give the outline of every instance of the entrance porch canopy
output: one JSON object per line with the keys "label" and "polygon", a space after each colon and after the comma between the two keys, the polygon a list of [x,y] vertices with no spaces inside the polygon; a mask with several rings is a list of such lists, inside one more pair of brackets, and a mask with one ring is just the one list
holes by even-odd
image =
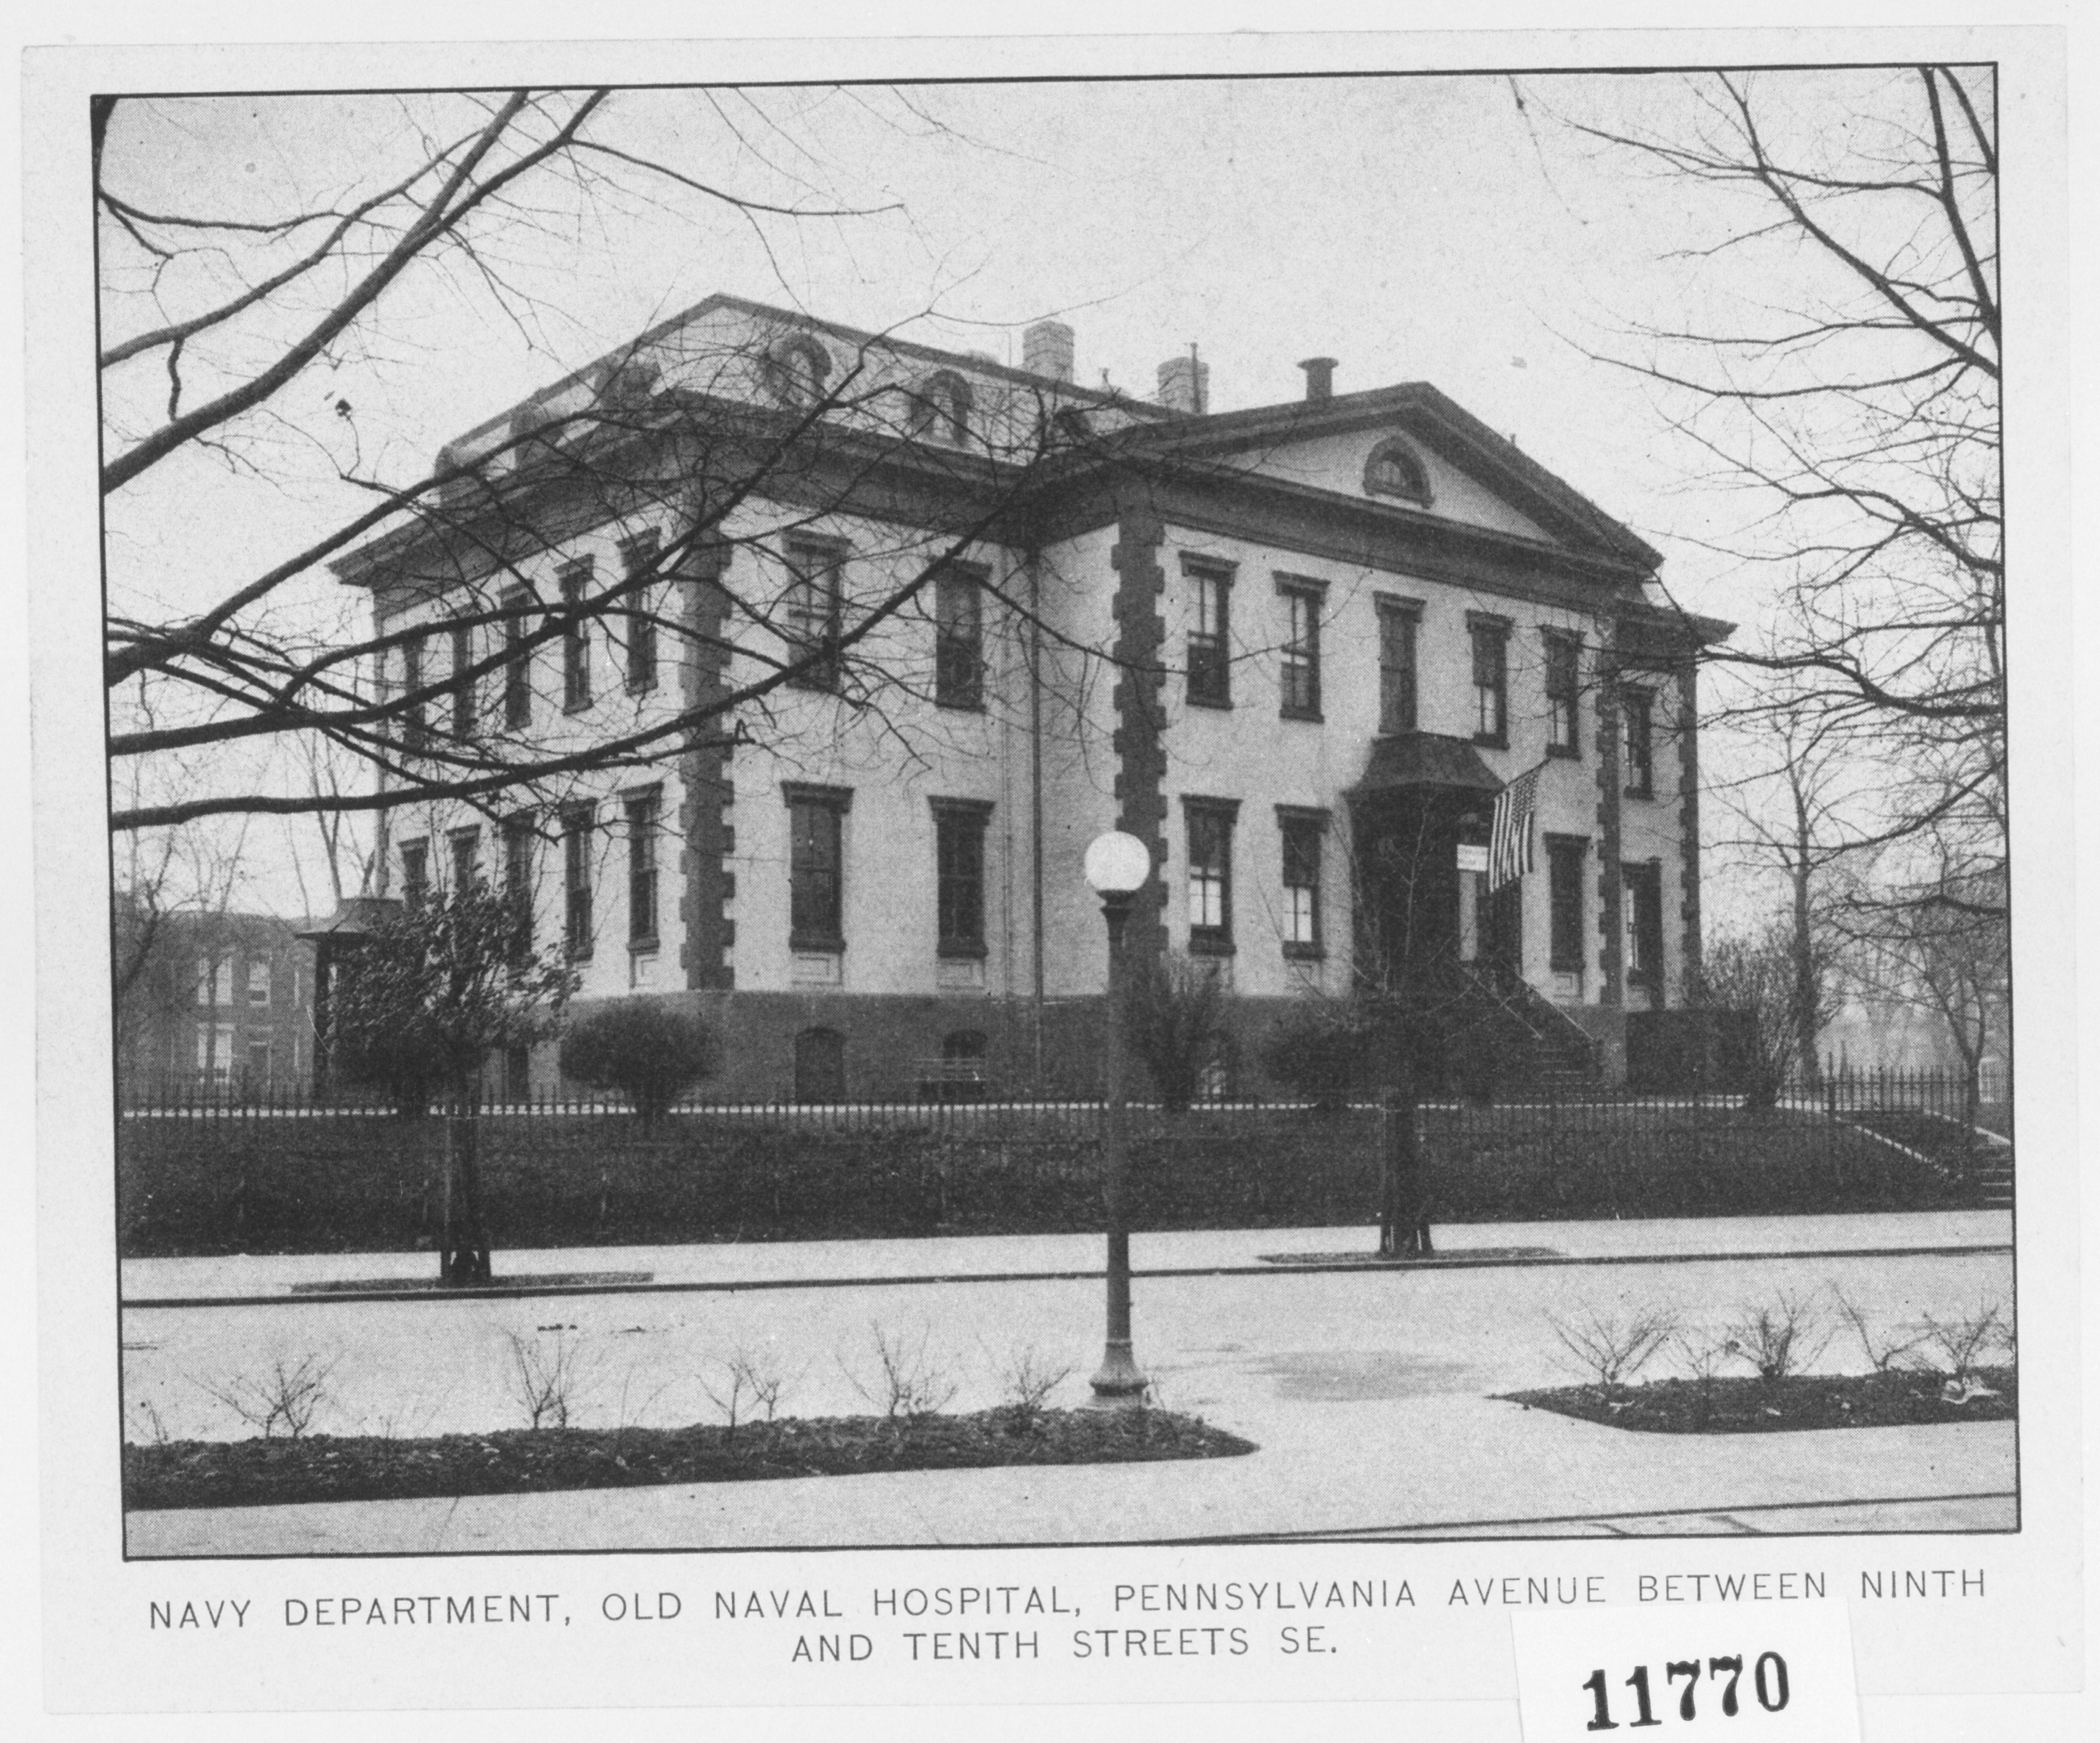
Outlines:
{"label": "entrance porch canopy", "polygon": [[1470,741],[1447,735],[1417,733],[1380,737],[1374,739],[1364,772],[1348,794],[1354,798],[1436,790],[1461,794],[1495,795],[1506,784],[1489,768]]}

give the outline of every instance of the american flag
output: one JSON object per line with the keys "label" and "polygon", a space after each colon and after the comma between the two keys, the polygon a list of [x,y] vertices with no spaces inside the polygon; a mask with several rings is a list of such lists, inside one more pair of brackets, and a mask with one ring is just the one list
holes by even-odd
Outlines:
{"label": "american flag", "polygon": [[1533,825],[1536,791],[1542,763],[1515,777],[1497,794],[1492,814],[1486,887],[1492,892],[1533,870]]}

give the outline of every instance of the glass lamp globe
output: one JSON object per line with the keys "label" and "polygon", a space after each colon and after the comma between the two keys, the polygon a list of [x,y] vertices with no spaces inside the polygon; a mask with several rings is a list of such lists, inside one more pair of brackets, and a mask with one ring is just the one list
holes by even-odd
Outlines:
{"label": "glass lamp globe", "polygon": [[1127,833],[1112,830],[1096,837],[1086,849],[1083,862],[1084,875],[1090,887],[1099,896],[1131,895],[1143,887],[1152,874],[1151,852],[1140,839]]}

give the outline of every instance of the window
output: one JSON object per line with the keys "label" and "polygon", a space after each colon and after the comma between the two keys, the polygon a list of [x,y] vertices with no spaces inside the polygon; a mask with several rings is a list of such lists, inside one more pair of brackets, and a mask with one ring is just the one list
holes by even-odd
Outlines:
{"label": "window", "polygon": [[1187,701],[1200,706],[1229,706],[1229,593],[1232,572],[1224,568],[1185,563],[1185,572],[1192,592],[1190,626],[1187,650]]}
{"label": "window", "polygon": [[529,814],[506,818],[502,825],[504,892],[518,918],[518,933],[516,954],[521,959],[532,952],[533,937],[534,825]]}
{"label": "window", "polygon": [[658,936],[658,887],[657,841],[661,790],[654,789],[628,799],[625,808],[629,855],[629,930],[631,947],[655,948]]}
{"label": "window", "polygon": [[823,393],[831,372],[831,359],[821,343],[812,337],[802,335],[786,338],[772,347],[761,371],[766,392],[781,406],[792,409],[810,407]]}
{"label": "window", "polygon": [[1426,469],[1418,456],[1406,442],[1396,438],[1380,442],[1373,450],[1366,463],[1363,486],[1368,494],[1396,497],[1426,506],[1432,499]]}
{"label": "window", "polygon": [[1378,605],[1379,640],[1379,733],[1386,734],[1409,733],[1418,730],[1417,642],[1420,607],[1410,602],[1381,599]]}
{"label": "window", "polygon": [[1473,689],[1476,700],[1475,742],[1494,747],[1506,747],[1507,742],[1507,640],[1510,627],[1507,620],[1469,614]]}
{"label": "window", "polygon": [[849,790],[788,784],[783,788],[790,813],[790,949],[828,953],[843,950],[843,819],[851,803]]}
{"label": "window", "polygon": [[207,955],[199,957],[196,984],[196,1003],[205,1007],[231,1006],[233,1002],[234,963],[231,955],[216,957]]}
{"label": "window", "polygon": [[452,887],[455,894],[463,894],[479,887],[481,882],[480,852],[480,830],[477,826],[450,831],[448,837]]}
{"label": "window", "polygon": [[1193,953],[1224,954],[1232,952],[1231,843],[1238,801],[1184,799],[1185,819],[1188,844],[1188,892],[1189,949]]}
{"label": "window", "polygon": [[1644,689],[1627,689],[1621,693],[1621,709],[1625,733],[1626,759],[1626,793],[1629,796],[1648,799],[1653,796],[1652,694]]}
{"label": "window", "polygon": [[250,1083],[262,1085],[269,1083],[272,1076],[272,1047],[269,1040],[249,1041],[247,1048],[246,1074]]}
{"label": "window", "polygon": [[796,540],[789,542],[784,555],[792,575],[783,602],[783,630],[791,662],[807,662],[789,681],[798,688],[835,691],[840,682],[837,646],[841,631],[841,572],[845,554],[836,544]]}
{"label": "window", "polygon": [[414,699],[405,702],[402,712],[404,744],[412,750],[426,746],[429,738],[426,699],[419,694],[426,686],[426,638],[420,633],[410,637],[401,645],[403,674],[403,697]]}
{"label": "window", "polygon": [[1327,812],[1279,807],[1277,815],[1282,834],[1283,883],[1285,897],[1283,951],[1286,957],[1312,958],[1324,954],[1321,883],[1323,838],[1328,821]]}
{"label": "window", "polygon": [[1282,670],[1282,714],[1287,718],[1319,720],[1321,707],[1319,616],[1324,589],[1316,583],[1289,583],[1278,584],[1286,615]]}
{"label": "window", "polygon": [[[629,694],[645,693],[655,689],[658,680],[658,627],[651,609],[651,588],[647,583],[635,584],[630,594],[627,612],[627,659],[626,689]],[[624,542],[621,548],[625,575],[629,581],[649,571],[659,550],[659,535],[650,529]]]}
{"label": "window", "polygon": [[986,802],[937,799],[932,801],[936,825],[938,949],[942,957],[982,957],[986,953],[984,914],[984,840],[992,806]]}
{"label": "window", "polygon": [[944,568],[936,579],[934,602],[936,624],[935,700],[940,706],[980,710],[983,705],[983,604],[981,574],[964,569]]}
{"label": "window", "polygon": [[589,625],[584,614],[587,589],[593,574],[593,564],[587,559],[567,567],[559,576],[560,595],[564,614],[562,642],[563,675],[563,705],[566,711],[575,712],[587,708],[592,701]]}
{"label": "window", "polygon": [[951,371],[942,370],[933,374],[911,392],[907,405],[907,429],[913,438],[960,447],[968,444],[974,396],[966,379]]}
{"label": "window", "polygon": [[1555,973],[1579,973],[1585,968],[1584,874],[1588,843],[1585,838],[1548,835],[1546,838],[1549,874],[1550,967]]}
{"label": "window", "polygon": [[505,724],[510,729],[521,728],[530,725],[532,711],[531,652],[524,645],[528,629],[524,618],[530,605],[530,593],[523,587],[507,588],[501,602],[505,615],[503,632],[506,653],[503,678]]}
{"label": "window", "polygon": [[1621,869],[1625,916],[1626,978],[1631,986],[1647,988],[1652,995],[1659,990],[1661,980],[1663,939],[1660,865],[1649,862],[1625,865]]}
{"label": "window", "polygon": [[945,1095],[981,1094],[987,1078],[988,1041],[984,1032],[973,1028],[948,1032],[942,1037],[941,1053],[942,1067],[941,1090]]}
{"label": "window", "polygon": [[1579,755],[1578,722],[1580,640],[1570,635],[1548,630],[1545,637],[1545,685],[1548,711],[1547,755],[1573,758]]}
{"label": "window", "polygon": [[402,892],[405,907],[410,913],[421,909],[427,900],[430,887],[429,843],[421,839],[403,843],[399,850],[402,878]]}
{"label": "window", "polygon": [[593,806],[567,806],[562,814],[565,902],[564,942],[571,958],[586,959],[592,954],[593,931],[590,849],[595,816]]}
{"label": "window", "polygon": [[477,683],[470,669],[474,662],[472,629],[469,625],[454,625],[451,630],[452,708],[451,733],[455,740],[471,740],[477,728]]}
{"label": "window", "polygon": [[271,1002],[272,966],[267,960],[250,960],[247,973],[247,998],[251,1007],[267,1007]]}
{"label": "window", "polygon": [[196,1068],[199,1074],[215,1084],[225,1084],[230,1080],[237,1035],[236,1028],[231,1024],[199,1024],[196,1037]]}

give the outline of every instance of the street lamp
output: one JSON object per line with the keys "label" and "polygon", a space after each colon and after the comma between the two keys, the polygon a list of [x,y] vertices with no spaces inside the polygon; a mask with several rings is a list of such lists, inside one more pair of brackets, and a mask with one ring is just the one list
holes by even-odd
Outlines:
{"label": "street lamp", "polygon": [[1102,1365],[1091,1382],[1097,1402],[1112,1405],[1135,1404],[1145,1391],[1147,1382],[1135,1364],[1132,1346],[1129,1236],[1126,1194],[1127,1169],[1123,1054],[1126,989],[1123,941],[1126,923],[1136,896],[1152,878],[1152,856],[1145,843],[1129,834],[1112,830],[1096,837],[1087,848],[1083,865],[1088,885],[1100,898],[1107,927],[1109,944],[1108,1017],[1105,1041],[1107,1108],[1104,1144],[1105,1209],[1106,1228],[1106,1337]]}

